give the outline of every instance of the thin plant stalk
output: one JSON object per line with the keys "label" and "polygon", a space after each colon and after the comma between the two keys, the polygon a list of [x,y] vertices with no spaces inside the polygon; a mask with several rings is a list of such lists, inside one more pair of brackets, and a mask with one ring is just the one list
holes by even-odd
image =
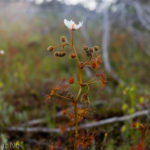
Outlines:
{"label": "thin plant stalk", "polygon": [[77,150],[78,138],[78,107],[77,109],[78,102],[82,93],[82,86],[81,86],[83,82],[82,75],[82,69],[80,67],[80,62],[79,58],[77,54],[76,48],[74,46],[74,30],[72,30],[72,48],[76,56],[76,61],[78,65],[79,73],[80,87],[80,88],[76,97],[74,105],[74,109],[75,121],[75,137],[74,150]]}

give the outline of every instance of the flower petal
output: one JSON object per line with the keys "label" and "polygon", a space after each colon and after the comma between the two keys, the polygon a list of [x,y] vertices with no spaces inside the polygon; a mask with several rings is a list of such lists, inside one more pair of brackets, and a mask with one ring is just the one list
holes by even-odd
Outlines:
{"label": "flower petal", "polygon": [[72,20],[70,20],[70,21],[66,19],[64,19],[64,22],[65,26],[71,30],[75,29],[76,31],[78,29],[82,26],[83,22],[79,22],[78,26],[77,24],[74,24],[76,23]]}
{"label": "flower petal", "polygon": [[80,28],[81,26],[82,28],[83,22],[79,22],[78,26],[77,24],[75,24],[75,28],[76,30]]}

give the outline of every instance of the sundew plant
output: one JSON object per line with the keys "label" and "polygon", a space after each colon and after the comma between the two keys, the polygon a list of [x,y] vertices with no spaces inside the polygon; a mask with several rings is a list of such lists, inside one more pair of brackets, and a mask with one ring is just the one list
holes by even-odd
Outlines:
{"label": "sundew plant", "polygon": [[[69,120],[69,122],[63,130],[64,131],[68,130],[66,129],[72,129],[70,130],[72,137],[70,138],[70,142],[74,143],[73,148],[74,146],[74,150],[76,150],[80,148],[81,147],[85,148],[90,146],[92,143],[93,139],[93,135],[87,133],[79,132],[79,125],[82,120],[87,116],[88,112],[88,105],[90,101],[89,95],[91,86],[96,83],[101,84],[104,89],[106,85],[106,78],[104,72],[100,70],[102,62],[101,55],[100,57],[99,51],[99,47],[97,46],[90,47],[86,46],[77,46],[81,49],[77,49],[74,43],[75,39],[74,34],[75,36],[75,32],[81,28],[83,24],[82,22],[79,22],[79,24],[75,24],[75,22],[71,20],[71,21],[65,19],[64,22],[65,26],[69,29],[69,33],[70,31],[72,35],[71,41],[64,36],[61,37],[61,43],[57,45],[55,45],[49,46],[47,50],[52,53],[53,52],[55,57],[59,57],[61,59],[68,57],[76,62],[76,66],[78,70],[74,76],[73,74],[73,77],[68,77],[62,81],[58,81],[58,83],[53,87],[48,95],[48,100],[54,99],[62,99],[71,104],[73,108],[73,112],[69,112],[66,110],[64,110],[64,113],[68,116]],[[95,71],[95,75],[91,78],[85,77],[85,68],[89,68]],[[72,88],[75,83],[77,88],[78,86],[78,90],[77,92]],[[80,104],[84,105],[84,107],[79,107],[79,103]],[[78,76],[77,78],[73,78],[76,76]],[[77,95],[75,95],[71,93],[75,93]],[[69,90],[73,90],[75,91],[71,91]],[[80,52],[83,51],[82,53]]]}

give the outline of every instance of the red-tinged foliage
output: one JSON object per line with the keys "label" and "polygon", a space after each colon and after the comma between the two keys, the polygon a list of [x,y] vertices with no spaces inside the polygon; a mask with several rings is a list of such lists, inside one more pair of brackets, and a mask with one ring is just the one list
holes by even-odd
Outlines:
{"label": "red-tinged foliage", "polygon": [[91,146],[92,143],[94,139],[94,135],[90,134],[86,132],[82,131],[81,133],[80,131],[80,136],[78,138],[78,148],[89,148],[87,147]]}
{"label": "red-tinged foliage", "polygon": [[107,83],[106,79],[106,76],[103,72],[101,75],[102,88],[105,88],[106,86],[106,81]]}
{"label": "red-tinged foliage", "polygon": [[67,110],[65,109],[61,112],[65,115],[67,114]]}
{"label": "red-tinged foliage", "polygon": [[102,74],[98,73],[97,72],[96,77],[100,78],[98,77],[101,77],[101,75]]}
{"label": "red-tinged foliage", "polygon": [[78,108],[78,122],[80,122],[87,116],[88,110],[87,108]]}
{"label": "red-tinged foliage", "polygon": [[83,69],[85,65],[82,63],[80,63],[80,69]]}
{"label": "red-tinged foliage", "polygon": [[92,68],[96,70],[96,69],[100,68],[101,64],[102,64],[102,60],[101,60],[100,56],[96,56],[93,60],[91,60],[90,64]]}
{"label": "red-tinged foliage", "polygon": [[106,75],[103,73],[97,73],[96,76],[98,79],[99,77],[102,83],[102,88],[105,88],[106,86],[107,80],[106,79]]}
{"label": "red-tinged foliage", "polygon": [[57,87],[52,88],[52,89],[48,95],[47,98],[47,100],[49,100],[53,97],[51,96],[54,96],[57,90],[59,90],[59,87],[55,86]]}
{"label": "red-tinged foliage", "polygon": [[60,126],[59,128],[62,134],[66,132],[67,128],[67,126]]}
{"label": "red-tinged foliage", "polygon": [[60,149],[61,145],[61,141],[62,140],[58,139],[59,140],[54,143],[50,144],[50,150],[56,150]]}
{"label": "red-tinged foliage", "polygon": [[54,150],[54,146],[53,143],[50,147],[50,150]]}
{"label": "red-tinged foliage", "polygon": [[91,62],[91,67],[94,69],[98,69],[99,67],[99,65],[94,61]]}
{"label": "red-tinged foliage", "polygon": [[[141,138],[138,144],[133,145],[131,148],[131,150],[145,150],[145,140],[146,136],[147,126],[146,124],[140,124],[138,130],[140,130],[141,134]],[[135,122],[133,125],[133,127],[137,127],[137,123]]]}
{"label": "red-tinged foliage", "polygon": [[145,140],[141,140],[138,144],[133,146],[132,148],[131,146],[131,150],[145,150]]}
{"label": "red-tinged foliage", "polygon": [[132,127],[136,127],[137,123],[138,122],[133,122],[132,125]]}
{"label": "red-tinged foliage", "polygon": [[73,84],[74,82],[74,78],[72,77],[68,80],[69,84]]}

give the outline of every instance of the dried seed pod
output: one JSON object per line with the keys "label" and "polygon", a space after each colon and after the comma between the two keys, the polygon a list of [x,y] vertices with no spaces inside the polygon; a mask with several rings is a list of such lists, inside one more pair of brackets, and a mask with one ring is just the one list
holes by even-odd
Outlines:
{"label": "dried seed pod", "polygon": [[74,53],[70,53],[70,58],[72,58],[72,59],[76,57],[76,54]]}
{"label": "dried seed pod", "polygon": [[80,63],[80,69],[83,69],[84,68],[84,64],[82,63]]}
{"label": "dried seed pod", "polygon": [[94,50],[97,51],[99,50],[99,47],[98,46],[94,46]]}
{"label": "dried seed pod", "polygon": [[84,46],[83,48],[86,52],[88,50],[88,46]]}
{"label": "dried seed pod", "polygon": [[61,57],[63,57],[67,54],[65,52],[61,52]]}
{"label": "dried seed pod", "polygon": [[86,54],[88,57],[92,57],[92,54],[89,49],[87,52],[86,50]]}
{"label": "dried seed pod", "polygon": [[74,82],[74,78],[72,77],[68,80],[69,84],[73,84]]}
{"label": "dried seed pod", "polygon": [[67,41],[67,38],[64,36],[61,37],[61,42],[63,42],[63,43]]}
{"label": "dried seed pod", "polygon": [[54,48],[53,46],[49,46],[47,49],[47,51],[51,52],[55,49]]}
{"label": "dried seed pod", "polygon": [[55,55],[57,57],[64,57],[66,54],[64,51],[62,52],[56,52]]}
{"label": "dried seed pod", "polygon": [[55,56],[58,57],[59,57],[59,52],[55,52]]}
{"label": "dried seed pod", "polygon": [[94,51],[94,49],[93,48],[89,48],[89,50],[92,54]]}

